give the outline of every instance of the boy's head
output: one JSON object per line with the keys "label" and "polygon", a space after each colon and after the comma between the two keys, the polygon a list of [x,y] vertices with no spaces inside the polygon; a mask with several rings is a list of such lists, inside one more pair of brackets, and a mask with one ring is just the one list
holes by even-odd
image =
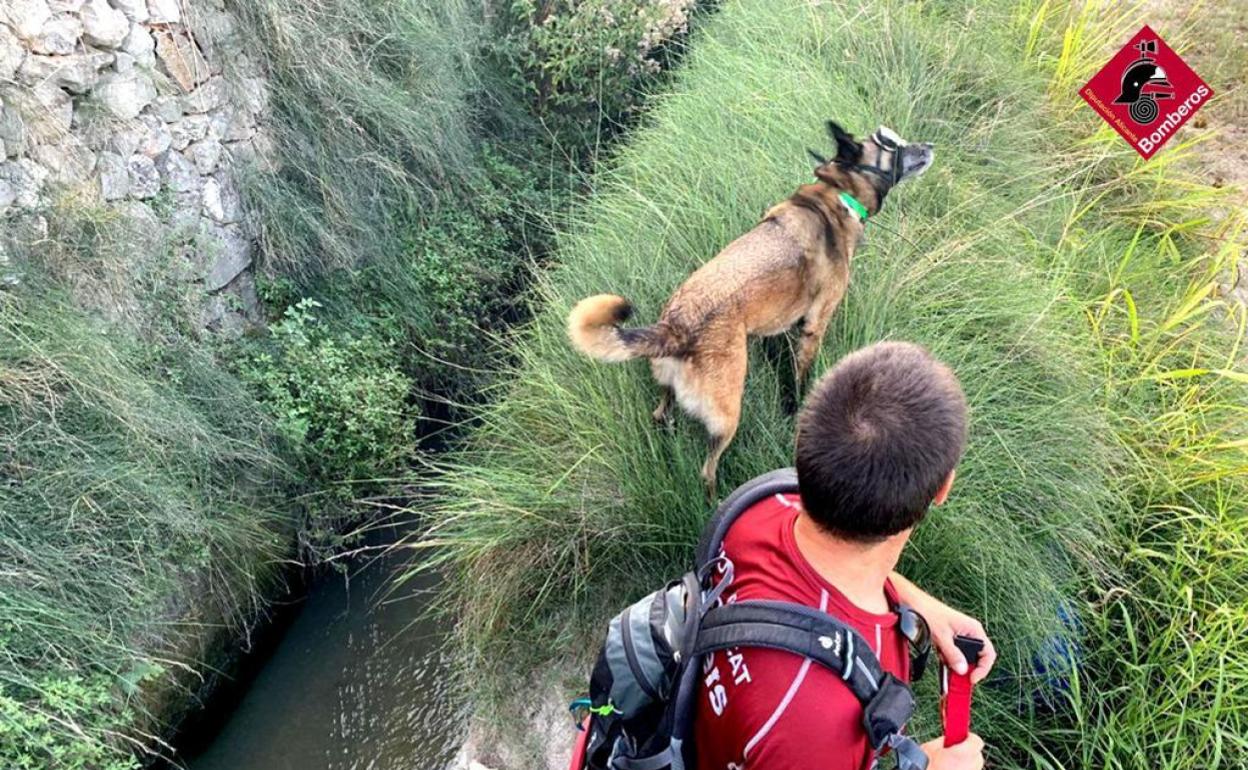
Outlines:
{"label": "boy's head", "polygon": [[883,539],[915,526],[950,477],[964,449],[966,433],[966,402],[954,373],[922,347],[902,342],[881,342],[847,355],[814,386],[799,415],[796,445],[796,466],[803,506],[819,527],[842,538],[869,542]]}

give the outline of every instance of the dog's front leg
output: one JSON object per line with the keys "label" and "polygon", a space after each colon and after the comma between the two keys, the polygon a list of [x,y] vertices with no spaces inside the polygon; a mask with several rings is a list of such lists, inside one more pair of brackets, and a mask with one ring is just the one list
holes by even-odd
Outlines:
{"label": "dog's front leg", "polygon": [[795,363],[795,391],[799,402],[803,392],[806,379],[814,359],[817,354],[833,313],[839,304],[844,294],[844,284],[838,284],[837,288],[825,292],[816,297],[803,321],[798,351]]}

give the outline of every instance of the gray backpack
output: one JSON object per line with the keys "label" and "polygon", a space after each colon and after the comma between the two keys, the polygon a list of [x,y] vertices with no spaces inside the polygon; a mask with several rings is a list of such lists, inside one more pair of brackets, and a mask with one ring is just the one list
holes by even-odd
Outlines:
{"label": "gray backpack", "polygon": [[[778,493],[794,493],[798,490],[795,470],[786,468],[760,476],[739,487],[723,502],[705,528],[697,551],[695,570],[626,608],[610,622],[607,636],[591,676],[589,696],[572,705],[589,713],[587,733],[573,762],[573,770],[678,770],[696,767],[696,747],[692,741],[695,700],[702,655],[740,646],[779,649],[810,659],[838,675],[863,706],[863,723],[871,746],[877,751],[890,750],[901,770],[926,770],[927,758],[915,741],[901,733],[915,706],[909,686],[884,671],[870,647],[855,630],[829,614],[804,605],[777,601],[743,601],[719,605],[719,594],[732,581],[730,569],[712,588],[712,572],[722,563],[718,556],[724,536],[737,517],[756,503]],[[898,606],[898,613],[914,612]]]}

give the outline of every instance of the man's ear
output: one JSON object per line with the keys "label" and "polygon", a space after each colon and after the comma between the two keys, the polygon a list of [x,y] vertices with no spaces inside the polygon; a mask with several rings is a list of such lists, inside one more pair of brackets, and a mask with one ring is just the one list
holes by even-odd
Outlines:
{"label": "man's ear", "polygon": [[956,468],[949,473],[949,474],[941,485],[933,499],[933,505],[939,506],[943,504],[947,499],[953,485],[956,475]]}
{"label": "man's ear", "polygon": [[828,121],[827,126],[828,132],[837,145],[837,154],[835,159],[839,162],[854,164],[858,163],[861,158],[862,150],[862,145],[856,141],[852,135],[847,132],[838,124],[834,121]]}

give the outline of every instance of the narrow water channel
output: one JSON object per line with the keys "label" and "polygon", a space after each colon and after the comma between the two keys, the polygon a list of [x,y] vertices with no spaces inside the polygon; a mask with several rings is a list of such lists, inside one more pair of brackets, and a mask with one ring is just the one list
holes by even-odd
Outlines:
{"label": "narrow water channel", "polygon": [[467,714],[452,682],[445,631],[421,617],[430,591],[436,587],[434,576],[426,576],[419,585],[404,586],[401,599],[384,596],[388,581],[404,562],[396,555],[353,565],[348,578],[332,573],[315,580],[301,609],[216,735],[201,741],[202,751],[183,760],[189,770],[441,770],[450,763],[463,741]]}

